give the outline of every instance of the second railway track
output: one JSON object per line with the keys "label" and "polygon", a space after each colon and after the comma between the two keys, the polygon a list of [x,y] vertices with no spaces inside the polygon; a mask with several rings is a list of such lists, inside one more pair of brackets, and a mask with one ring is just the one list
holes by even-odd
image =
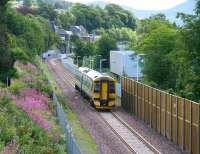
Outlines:
{"label": "second railway track", "polygon": [[156,149],[148,142],[134,130],[125,122],[114,112],[98,112],[98,113],[106,124],[120,139],[129,149],[132,153],[143,154],[152,154],[154,153],[159,154],[160,152]]}

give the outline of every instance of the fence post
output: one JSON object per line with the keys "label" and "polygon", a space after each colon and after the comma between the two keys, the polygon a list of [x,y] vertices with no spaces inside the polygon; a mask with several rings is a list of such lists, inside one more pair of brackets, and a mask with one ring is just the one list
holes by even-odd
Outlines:
{"label": "fence post", "polygon": [[147,93],[148,93],[147,100],[147,117],[146,122],[148,125],[149,118],[148,120],[149,114],[149,88],[148,86]]}
{"label": "fence post", "polygon": [[143,120],[145,123],[145,100],[146,102],[145,93],[145,87],[143,83]]}
{"label": "fence post", "polygon": [[186,149],[185,148],[185,97],[183,100],[183,110],[182,108],[183,112],[183,127],[182,125],[183,129],[182,140],[183,143],[182,144],[182,150]]}
{"label": "fence post", "polygon": [[162,127],[161,122],[162,120],[161,121],[162,115],[162,102],[161,104],[162,100],[162,95],[160,91],[159,90],[160,96],[160,134],[162,134]]}
{"label": "fence post", "polygon": [[130,113],[132,114],[131,111],[131,103],[132,105],[131,98],[131,81],[132,80],[128,79],[129,87],[128,89],[129,93],[129,104],[128,108]]}
{"label": "fence post", "polygon": [[198,132],[198,136],[197,139],[198,137],[197,141],[198,139],[197,144],[197,153],[200,153],[200,102],[198,105],[198,130],[197,130]]}
{"label": "fence post", "polygon": [[122,109],[124,105],[123,106],[124,102],[124,81],[122,76],[121,79],[121,103]]}
{"label": "fence post", "polygon": [[138,115],[138,82],[136,82],[137,84],[136,83],[137,87],[137,91],[136,102],[137,105],[136,110],[136,116],[138,120],[139,113]]}
{"label": "fence post", "polygon": [[131,95],[131,99],[130,100],[131,104],[130,109],[132,115],[133,113],[133,81],[131,79],[130,87],[131,93],[130,91]]}
{"label": "fence post", "polygon": [[189,146],[190,150],[190,154],[192,151],[192,101],[190,101],[190,148]]}
{"label": "fence post", "polygon": [[155,123],[156,127],[155,130],[158,131],[157,122],[157,106],[158,108],[157,104],[158,100],[157,102],[158,99],[157,94],[157,90],[154,92],[156,92],[155,96],[156,94],[155,107],[155,113],[156,111],[155,116]]}
{"label": "fence post", "polygon": [[171,134],[170,139],[171,137],[171,141],[173,141],[173,109],[172,105],[173,107],[172,103],[173,105],[172,100],[172,95],[170,93],[170,100],[171,112],[170,110],[171,114],[171,132],[170,132]]}
{"label": "fence post", "polygon": [[153,95],[153,89],[151,87],[151,96],[150,109],[150,126],[152,129],[152,109]]}
{"label": "fence post", "polygon": [[178,98],[176,96],[176,143],[178,146]]}
{"label": "fence post", "polygon": [[167,117],[167,94],[165,92],[165,126],[164,130],[165,128],[164,133],[165,138],[166,136],[166,131]]}

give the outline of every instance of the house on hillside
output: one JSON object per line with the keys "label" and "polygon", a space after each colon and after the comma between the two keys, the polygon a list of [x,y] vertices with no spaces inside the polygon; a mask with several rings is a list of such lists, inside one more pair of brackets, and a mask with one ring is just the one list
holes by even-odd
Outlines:
{"label": "house on hillside", "polygon": [[81,25],[79,26],[72,26],[71,25],[70,30],[73,34],[74,35],[76,35],[80,37],[88,35],[87,34],[87,32],[85,28]]}

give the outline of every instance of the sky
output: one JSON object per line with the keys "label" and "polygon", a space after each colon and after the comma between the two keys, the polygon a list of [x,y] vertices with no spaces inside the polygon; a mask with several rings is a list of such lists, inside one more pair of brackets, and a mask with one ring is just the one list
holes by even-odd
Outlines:
{"label": "sky", "polygon": [[[146,10],[155,11],[171,9],[172,8],[189,0],[99,0],[102,1],[112,3],[129,7],[131,7],[138,10]],[[85,4],[90,3],[94,1],[100,1],[98,0],[71,0],[69,1],[83,3]]]}

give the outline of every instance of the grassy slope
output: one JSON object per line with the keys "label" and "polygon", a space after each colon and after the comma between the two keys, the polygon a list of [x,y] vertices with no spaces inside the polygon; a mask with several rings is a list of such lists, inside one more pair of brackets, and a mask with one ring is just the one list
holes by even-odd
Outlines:
{"label": "grassy slope", "polygon": [[83,151],[84,153],[93,154],[98,153],[97,149],[96,144],[90,135],[85,129],[81,127],[80,120],[79,122],[77,115],[73,113],[67,105],[66,100],[65,100],[62,92],[54,79],[50,73],[45,63],[44,63],[37,57],[36,59],[37,63],[39,66],[43,71],[47,77],[51,82],[52,87],[56,93],[57,96],[65,111],[67,120],[69,120],[70,123],[72,127],[72,131],[76,141],[79,145]]}

